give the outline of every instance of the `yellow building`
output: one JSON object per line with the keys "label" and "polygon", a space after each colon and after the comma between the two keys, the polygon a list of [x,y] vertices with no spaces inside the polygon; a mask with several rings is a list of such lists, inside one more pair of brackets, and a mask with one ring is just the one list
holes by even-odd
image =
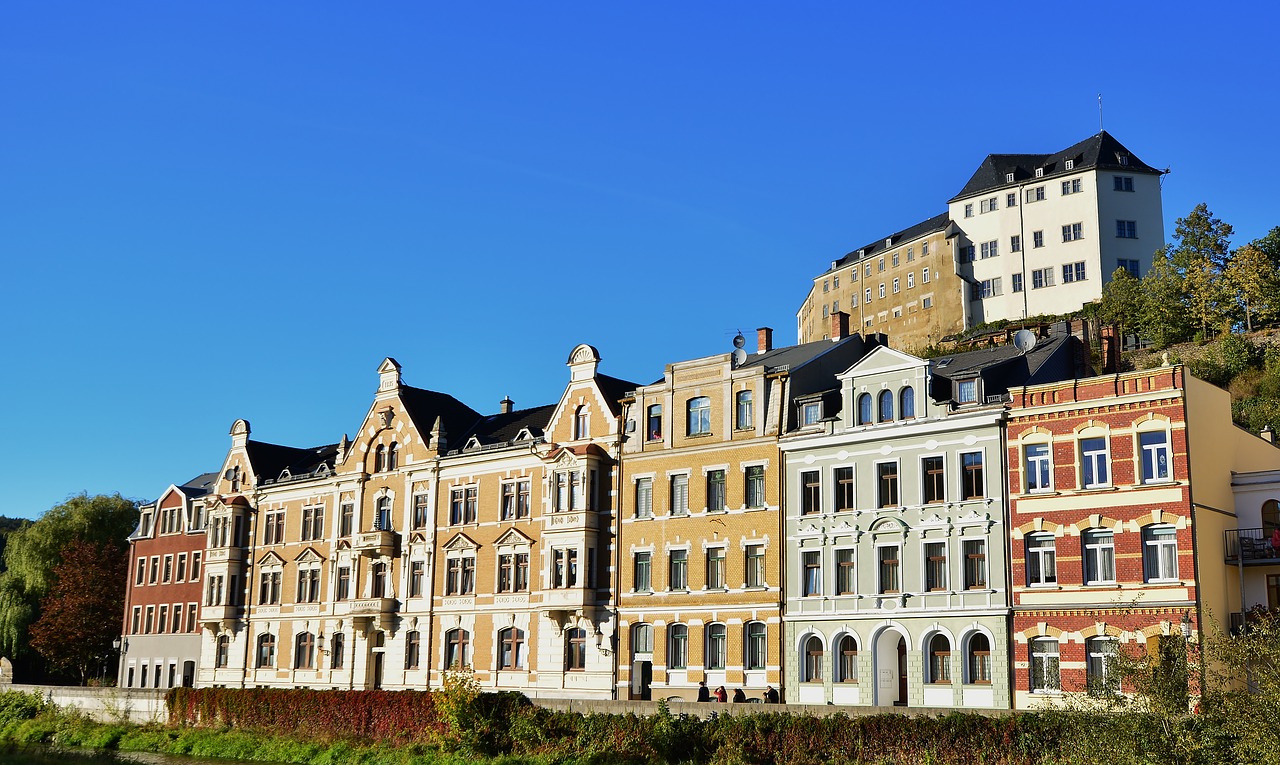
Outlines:
{"label": "yellow building", "polygon": [[851,366],[862,354],[866,343],[857,335],[778,349],[772,348],[771,329],[761,328],[755,354],[739,351],[669,364],[660,382],[636,388],[624,398],[627,437],[623,444],[618,555],[618,698],[696,698],[702,680],[710,687],[743,688],[749,696],[760,697],[768,686],[781,687],[781,620],[783,548],[778,437],[794,426],[833,414],[840,400],[835,374]]}

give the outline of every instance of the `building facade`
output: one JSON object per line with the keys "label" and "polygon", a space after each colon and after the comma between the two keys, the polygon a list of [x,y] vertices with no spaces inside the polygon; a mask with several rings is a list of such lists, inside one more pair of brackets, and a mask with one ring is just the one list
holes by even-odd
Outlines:
{"label": "building facade", "polygon": [[123,688],[145,688],[192,687],[195,683],[200,656],[200,629],[197,610],[201,600],[202,563],[205,547],[204,498],[216,479],[216,473],[199,476],[181,485],[171,485],[155,502],[141,506],[138,526],[129,538],[131,568],[127,584],[118,681]]}

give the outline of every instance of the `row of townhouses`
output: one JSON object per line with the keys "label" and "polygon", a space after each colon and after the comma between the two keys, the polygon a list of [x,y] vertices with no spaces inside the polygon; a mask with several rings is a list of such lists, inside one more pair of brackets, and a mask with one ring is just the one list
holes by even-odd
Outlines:
{"label": "row of townhouses", "polygon": [[354,437],[299,449],[255,440],[244,419],[232,425],[230,450],[216,472],[173,486],[145,508],[133,537],[120,674],[121,685],[419,689],[440,688],[450,668],[469,667],[482,687],[542,697],[694,699],[701,681],[759,696],[771,685],[790,703],[1025,709],[1090,685],[1112,685],[1111,660],[1121,645],[1156,650],[1162,640],[1194,635],[1211,619],[1227,625],[1253,604],[1280,606],[1280,558],[1270,539],[1280,523],[1280,448],[1231,424],[1229,394],[1190,376],[1181,365],[1094,377],[1080,342],[1064,332],[927,360],[890,347],[884,335],[850,333],[851,315],[835,310],[821,340],[774,348],[771,329],[759,329],[755,347],[669,364],[659,380],[645,384],[607,376],[595,347],[579,344],[567,357],[568,379],[559,401],[521,410],[508,399],[486,415],[447,394],[406,385],[394,358],[380,364],[377,390]]}
{"label": "row of townhouses", "polygon": [[987,322],[1070,313],[1101,296],[1104,285],[1120,267],[1139,277],[1151,269],[1154,253],[1165,244],[1160,185],[1164,173],[1143,162],[1111,135],[1103,131],[1063,150],[1047,154],[990,154],[978,167],[958,194],[947,202],[945,211],[924,221],[887,234],[835,260],[815,278],[796,315],[799,343],[829,337],[829,315],[842,311],[851,314],[860,330],[888,334],[895,348],[916,351]]}

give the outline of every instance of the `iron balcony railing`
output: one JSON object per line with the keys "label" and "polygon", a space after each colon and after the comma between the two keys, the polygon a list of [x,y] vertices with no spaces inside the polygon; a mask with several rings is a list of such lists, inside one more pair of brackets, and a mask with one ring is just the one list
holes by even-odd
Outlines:
{"label": "iron balcony railing", "polygon": [[1269,528],[1243,528],[1241,529],[1228,529],[1225,533],[1225,562],[1233,565],[1242,564],[1251,565],[1263,564],[1280,565],[1280,551],[1273,543],[1273,530]]}

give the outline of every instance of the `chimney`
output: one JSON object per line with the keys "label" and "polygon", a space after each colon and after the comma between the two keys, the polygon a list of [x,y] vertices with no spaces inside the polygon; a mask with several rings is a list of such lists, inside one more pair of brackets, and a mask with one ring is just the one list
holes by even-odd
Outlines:
{"label": "chimney", "polygon": [[757,328],[758,346],[757,354],[763,354],[773,349],[772,342],[772,328],[766,327]]}
{"label": "chimney", "polygon": [[1262,428],[1259,435],[1265,440],[1273,444],[1276,443],[1275,429],[1271,425],[1267,425]]}
{"label": "chimney", "polygon": [[838,311],[831,314],[831,324],[830,339],[834,342],[838,342],[849,335],[849,323],[850,315],[846,312]]}
{"label": "chimney", "polygon": [[510,413],[513,409],[514,402],[507,395],[500,403],[500,413],[505,414]]}

